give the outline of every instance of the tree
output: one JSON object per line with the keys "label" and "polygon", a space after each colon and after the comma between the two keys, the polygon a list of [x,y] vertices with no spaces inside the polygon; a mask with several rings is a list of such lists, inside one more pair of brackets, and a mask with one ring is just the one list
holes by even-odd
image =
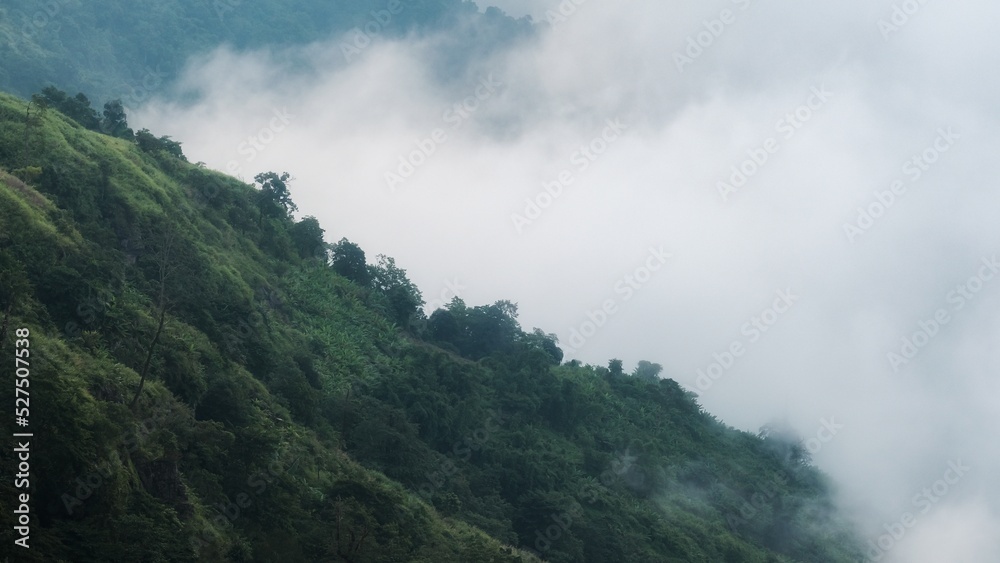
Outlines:
{"label": "tree", "polygon": [[[45,112],[48,106],[48,103],[45,98],[35,93],[26,108],[25,120],[24,143],[22,158],[22,167],[28,167],[30,159],[30,141],[32,129],[39,131],[41,123],[41,117]],[[31,114],[33,104],[37,109],[34,116]]]}
{"label": "tree", "polygon": [[[520,341],[522,334],[517,318],[517,305],[507,300],[500,300],[491,305],[468,308],[460,298],[454,298],[447,308],[454,318],[458,328],[457,334],[451,342],[456,346],[464,357],[477,360],[499,351],[507,350]],[[433,325],[430,333],[435,334],[436,329]]]}
{"label": "tree", "polygon": [[297,207],[292,200],[287,184],[290,178],[290,173],[284,172],[280,175],[274,172],[264,172],[256,175],[255,180],[261,187],[258,199],[258,204],[260,211],[259,221],[265,215],[285,219],[289,219],[292,212],[298,211]]}
{"label": "tree", "polygon": [[158,318],[156,330],[147,348],[147,353],[140,372],[140,380],[139,385],[129,407],[134,408],[141,394],[148,373],[155,348],[160,338],[164,326],[167,307],[166,290],[167,279],[172,274],[176,267],[175,247],[176,243],[176,233],[169,227],[164,226],[158,234],[157,248],[151,259],[156,267],[158,278]]}
{"label": "tree", "polygon": [[785,463],[794,466],[807,465],[811,463],[811,454],[805,445],[803,439],[787,419],[774,419],[760,428],[758,435],[764,442],[765,447],[771,451]]}
{"label": "tree", "polygon": [[401,324],[408,324],[410,317],[416,313],[424,304],[420,290],[406,276],[405,270],[397,267],[393,258],[379,254],[375,265],[368,266],[368,270],[372,288],[382,293],[388,301],[391,315],[394,321]]}
{"label": "tree", "polygon": [[618,359],[610,359],[608,367],[611,377],[619,377],[623,376],[623,364],[622,360]]}
{"label": "tree", "polygon": [[115,99],[104,104],[103,119],[101,122],[101,130],[105,133],[112,136],[130,140],[134,139],[135,135],[133,131],[128,127],[126,113],[124,108],[120,99]]}
{"label": "tree", "polygon": [[144,128],[135,133],[135,141],[140,150],[150,153],[160,149],[160,145],[157,139],[148,129]]}
{"label": "tree", "polygon": [[557,346],[558,338],[556,334],[547,334],[539,328],[536,327],[531,334],[525,334],[525,343],[530,347],[535,347],[541,349],[551,356],[556,365],[560,364],[564,356],[563,351]]}
{"label": "tree", "polygon": [[88,129],[96,131],[100,129],[100,121],[96,112],[91,106],[90,100],[82,92],[73,97],[69,97],[67,93],[52,86],[43,89],[40,94],[40,98],[44,99],[48,105]]}
{"label": "tree", "polygon": [[294,224],[290,230],[290,235],[295,246],[301,258],[323,258],[325,264],[327,247],[324,242],[324,231],[316,218],[312,216],[308,216]]}
{"label": "tree", "polygon": [[168,136],[155,137],[149,130],[144,128],[135,133],[134,139],[139,148],[145,152],[153,154],[160,152],[165,152],[181,160],[186,161],[181,148],[181,143],[174,141]]}
{"label": "tree", "polygon": [[427,323],[427,331],[430,338],[435,341],[454,343],[460,334],[460,328],[455,315],[447,309],[438,309],[431,314]]}
{"label": "tree", "polygon": [[663,368],[660,364],[642,360],[638,362],[637,366],[631,375],[640,379],[656,381]]}
{"label": "tree", "polygon": [[158,140],[163,151],[183,161],[188,162],[182,151],[180,142],[174,141],[168,136],[161,136]]}
{"label": "tree", "polygon": [[367,268],[365,254],[361,248],[347,239],[343,238],[332,247],[331,267],[338,274],[364,287],[369,287],[371,282],[371,274]]}
{"label": "tree", "polygon": [[87,96],[82,93],[78,93],[66,106],[68,111],[67,115],[75,120],[86,128],[92,130],[98,130],[100,123],[96,111],[91,107],[91,103]]}

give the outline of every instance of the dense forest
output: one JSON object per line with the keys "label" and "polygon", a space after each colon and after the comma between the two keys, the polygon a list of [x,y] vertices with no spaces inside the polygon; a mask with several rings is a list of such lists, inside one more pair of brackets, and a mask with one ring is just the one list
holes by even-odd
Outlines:
{"label": "dense forest", "polygon": [[[31,0],[0,5],[0,122],[0,360],[9,368],[24,349],[28,385],[0,385],[4,405],[30,392],[30,422],[25,429],[6,417],[8,433],[32,431],[29,488],[6,476],[0,483],[0,512],[6,519],[20,510],[19,494],[30,493],[30,549],[11,547],[22,534],[5,519],[3,561],[113,561],[578,562],[840,562],[861,557],[856,535],[834,508],[832,484],[813,465],[798,438],[780,430],[753,434],[732,429],[709,414],[657,364],[646,360],[629,370],[617,358],[596,366],[565,360],[555,335],[519,325],[517,305],[498,295],[493,303],[468,304],[457,298],[433,312],[393,257],[368,255],[335,225],[323,225],[294,203],[295,184],[287,171],[258,170],[251,185],[188,161],[182,142],[129,123],[127,110],[165,92],[189,59],[226,43],[240,49],[273,48],[342,36],[343,65],[364,41],[448,29],[450,40],[438,43],[445,77],[468,60],[535,32],[534,23],[459,0],[330,1],[144,0],[127,5],[106,0]],[[16,474],[18,458],[7,441],[1,450],[4,476]]]}
{"label": "dense forest", "polygon": [[[563,361],[555,336],[519,326],[517,305],[506,301],[474,306],[458,299],[425,317],[420,291],[390,257],[370,258],[347,238],[328,244],[324,227],[309,215],[296,221],[289,174],[262,171],[252,186],[186,161],[180,141],[131,130],[111,102],[100,113],[81,97],[48,88],[29,101],[0,95],[0,355],[11,357],[17,329],[30,328],[32,428],[36,437],[31,459],[33,516],[29,549],[16,552],[16,561],[624,561],[729,562],[850,561],[859,554],[853,534],[832,506],[830,485],[795,438],[778,433],[757,436],[729,428],[701,409],[693,396],[646,361],[629,374],[617,359],[602,367]],[[11,515],[16,491],[8,478],[0,486],[0,512]],[[13,385],[4,385],[4,403],[14,404]],[[3,527],[3,545],[12,546],[14,530]]]}

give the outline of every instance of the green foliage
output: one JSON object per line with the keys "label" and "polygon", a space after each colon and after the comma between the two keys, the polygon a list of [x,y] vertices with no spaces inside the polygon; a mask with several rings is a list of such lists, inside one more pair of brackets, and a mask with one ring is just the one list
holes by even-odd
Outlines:
{"label": "green foliage", "polygon": [[[85,128],[94,131],[100,131],[106,134],[131,141],[136,139],[134,132],[128,127],[126,111],[120,99],[110,101],[104,104],[103,119],[99,117],[96,111],[91,106],[89,98],[82,92],[73,97],[51,85],[39,92],[31,96],[32,103],[42,114],[50,108],[61,113]],[[155,138],[145,129],[139,143],[140,148],[147,151],[164,150],[177,157],[183,159],[179,143],[170,141],[169,137]],[[26,123],[26,152],[30,145],[30,128],[38,125],[38,117],[31,118],[29,105]]]}
{"label": "green foliage", "polygon": [[658,380],[659,376],[663,369],[661,365],[656,363],[652,363],[645,360],[640,360],[631,376],[650,381],[654,381]]}
{"label": "green foliage", "polygon": [[134,139],[134,132],[128,127],[126,112],[120,99],[116,99],[105,103],[104,107],[103,116],[100,126],[102,131],[109,135],[130,140]]}
{"label": "green foliage", "polygon": [[[445,311],[432,313],[428,323],[428,333],[432,339],[453,347],[464,357],[474,360],[478,360],[493,354],[511,351],[514,347],[523,345],[525,339],[529,340],[528,345],[542,348],[546,346],[543,341],[551,338],[543,334],[540,341],[537,335],[526,336],[522,333],[517,318],[517,305],[505,300],[498,301],[491,305],[467,307],[462,299],[455,297]],[[549,346],[549,354],[555,354],[554,344]],[[561,350],[557,353],[561,360]]]}
{"label": "green foliage", "polygon": [[554,364],[558,365],[562,362],[563,356],[563,352],[558,346],[558,337],[554,334],[546,334],[541,328],[535,328],[532,333],[524,335],[523,339],[525,344],[530,347],[534,347],[542,350],[549,354]]}
{"label": "green foliage", "polygon": [[397,267],[393,258],[383,255],[378,255],[376,264],[368,266],[371,287],[382,294],[387,303],[387,315],[395,322],[400,325],[407,326],[411,318],[417,315],[424,303],[421,293],[417,287],[407,278],[405,270]]}
{"label": "green foliage", "polygon": [[100,125],[97,113],[91,106],[90,100],[82,92],[71,98],[67,93],[52,86],[48,86],[42,90],[36,99],[44,100],[44,107],[50,107],[62,113],[84,127],[91,130],[98,130]]}
{"label": "green foliage", "polygon": [[369,287],[371,283],[371,273],[368,268],[364,251],[357,245],[344,238],[331,247],[331,264],[333,271],[362,287]]}
{"label": "green foliage", "polygon": [[290,235],[300,257],[305,258],[320,258],[325,264],[327,249],[324,240],[324,231],[315,217],[308,216],[295,224],[290,230]]}
{"label": "green foliage", "polygon": [[297,211],[297,207],[293,202],[287,185],[290,175],[286,172],[279,174],[272,172],[266,172],[255,175],[255,180],[260,186],[258,205],[261,215],[284,220],[290,219],[292,212]]}
{"label": "green foliage", "polygon": [[436,342],[440,345],[448,345],[458,353],[458,349],[451,343],[457,341],[461,336],[461,330],[458,318],[449,309],[438,309],[432,313],[428,320],[427,327],[427,335],[431,340]]}
{"label": "green foliage", "polygon": [[155,137],[149,130],[144,128],[134,134],[135,141],[139,148],[145,152],[155,154],[162,152],[186,162],[186,158],[183,153],[181,147],[181,143],[174,141],[168,136]]}
{"label": "green foliage", "polygon": [[[330,265],[313,258],[324,231],[312,217],[293,223],[274,183],[285,175],[265,176],[284,215],[260,221],[260,189],[130,142],[86,130],[55,110],[37,115],[35,151],[22,163],[26,102],[0,94],[0,317],[11,326],[32,328],[32,424],[49,430],[32,455],[34,523],[28,560],[61,561],[475,561],[506,563],[548,561],[737,561],[743,562],[854,561],[859,554],[849,527],[833,510],[827,479],[794,453],[797,440],[781,433],[758,437],[723,426],[653,363],[642,363],[629,378],[614,359],[607,368],[563,363],[556,338],[541,330],[521,331],[514,303],[470,306],[458,299],[429,317],[424,340],[399,324],[423,305],[419,291],[390,257],[368,267],[362,250],[345,239],[333,246]],[[0,504],[14,497],[12,480],[0,482]],[[11,385],[0,390],[0,402],[13,403]],[[7,527],[0,538],[10,546],[13,530]],[[9,330],[0,346],[11,346]]]}

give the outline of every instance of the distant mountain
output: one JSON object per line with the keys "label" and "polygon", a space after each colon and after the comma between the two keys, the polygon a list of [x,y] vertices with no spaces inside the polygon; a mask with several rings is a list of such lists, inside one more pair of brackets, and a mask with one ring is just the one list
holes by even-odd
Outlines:
{"label": "distant mountain", "polygon": [[49,85],[74,93],[81,91],[101,100],[121,99],[126,107],[136,107],[153,95],[162,94],[165,86],[177,78],[187,59],[225,44],[241,49],[276,48],[344,37],[342,48],[347,63],[354,49],[361,51],[370,41],[449,29],[450,44],[444,45],[454,65],[532,32],[529,20],[513,20],[494,8],[481,15],[473,2],[458,0],[325,0],[272,0],[265,2],[243,0],[138,0],[126,3],[112,0],[0,0],[0,89],[26,97]]}
{"label": "distant mountain", "polygon": [[[30,418],[21,431],[33,431],[29,484],[17,488],[10,477],[0,482],[0,514],[12,515],[18,494],[30,494],[30,550],[14,547],[10,561],[165,561],[666,562],[845,562],[859,559],[858,541],[832,504],[830,485],[793,436],[755,436],[726,426],[702,410],[692,395],[647,362],[630,375],[614,360],[606,367],[564,363],[556,339],[540,330],[522,331],[514,303],[473,306],[457,299],[425,318],[422,295],[390,257],[371,258],[347,239],[330,245],[316,219],[292,220],[295,187],[283,173],[262,173],[254,186],[186,162],[180,141],[130,129],[116,110],[101,114],[78,99],[51,90],[31,103],[0,94],[0,356],[12,370],[14,349],[30,349]],[[92,22],[66,16],[60,34],[66,42]],[[32,80],[61,68],[72,45],[45,70],[17,69]],[[139,7],[110,11],[108,21],[138,20]],[[9,547],[19,532],[6,520],[0,538]],[[14,406],[15,385],[3,385],[0,400]],[[113,76],[79,70],[80,84]],[[102,46],[116,42],[113,27],[104,26]],[[12,458],[4,454],[5,474],[13,475]],[[167,11],[170,2],[142,8]],[[126,51],[134,64],[145,55]]]}

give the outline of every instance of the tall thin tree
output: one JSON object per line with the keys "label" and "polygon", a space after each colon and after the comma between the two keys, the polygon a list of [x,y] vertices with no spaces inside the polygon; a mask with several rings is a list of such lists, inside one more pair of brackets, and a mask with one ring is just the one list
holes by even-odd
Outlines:
{"label": "tall thin tree", "polygon": [[153,260],[157,267],[159,286],[157,309],[158,313],[157,327],[148,347],[145,359],[141,368],[139,385],[133,398],[129,405],[130,409],[134,408],[140,396],[149,371],[154,351],[162,332],[165,322],[165,316],[167,311],[166,284],[168,277],[172,274],[175,267],[174,246],[176,242],[176,234],[170,227],[164,227],[160,233],[158,246],[153,256]]}
{"label": "tall thin tree", "polygon": [[[30,160],[30,144],[31,130],[33,126],[38,126],[41,122],[40,117],[46,107],[45,100],[36,94],[32,98],[28,103],[26,107],[24,134],[24,142],[22,154],[22,167],[28,167]],[[32,105],[38,109],[32,116]]]}

